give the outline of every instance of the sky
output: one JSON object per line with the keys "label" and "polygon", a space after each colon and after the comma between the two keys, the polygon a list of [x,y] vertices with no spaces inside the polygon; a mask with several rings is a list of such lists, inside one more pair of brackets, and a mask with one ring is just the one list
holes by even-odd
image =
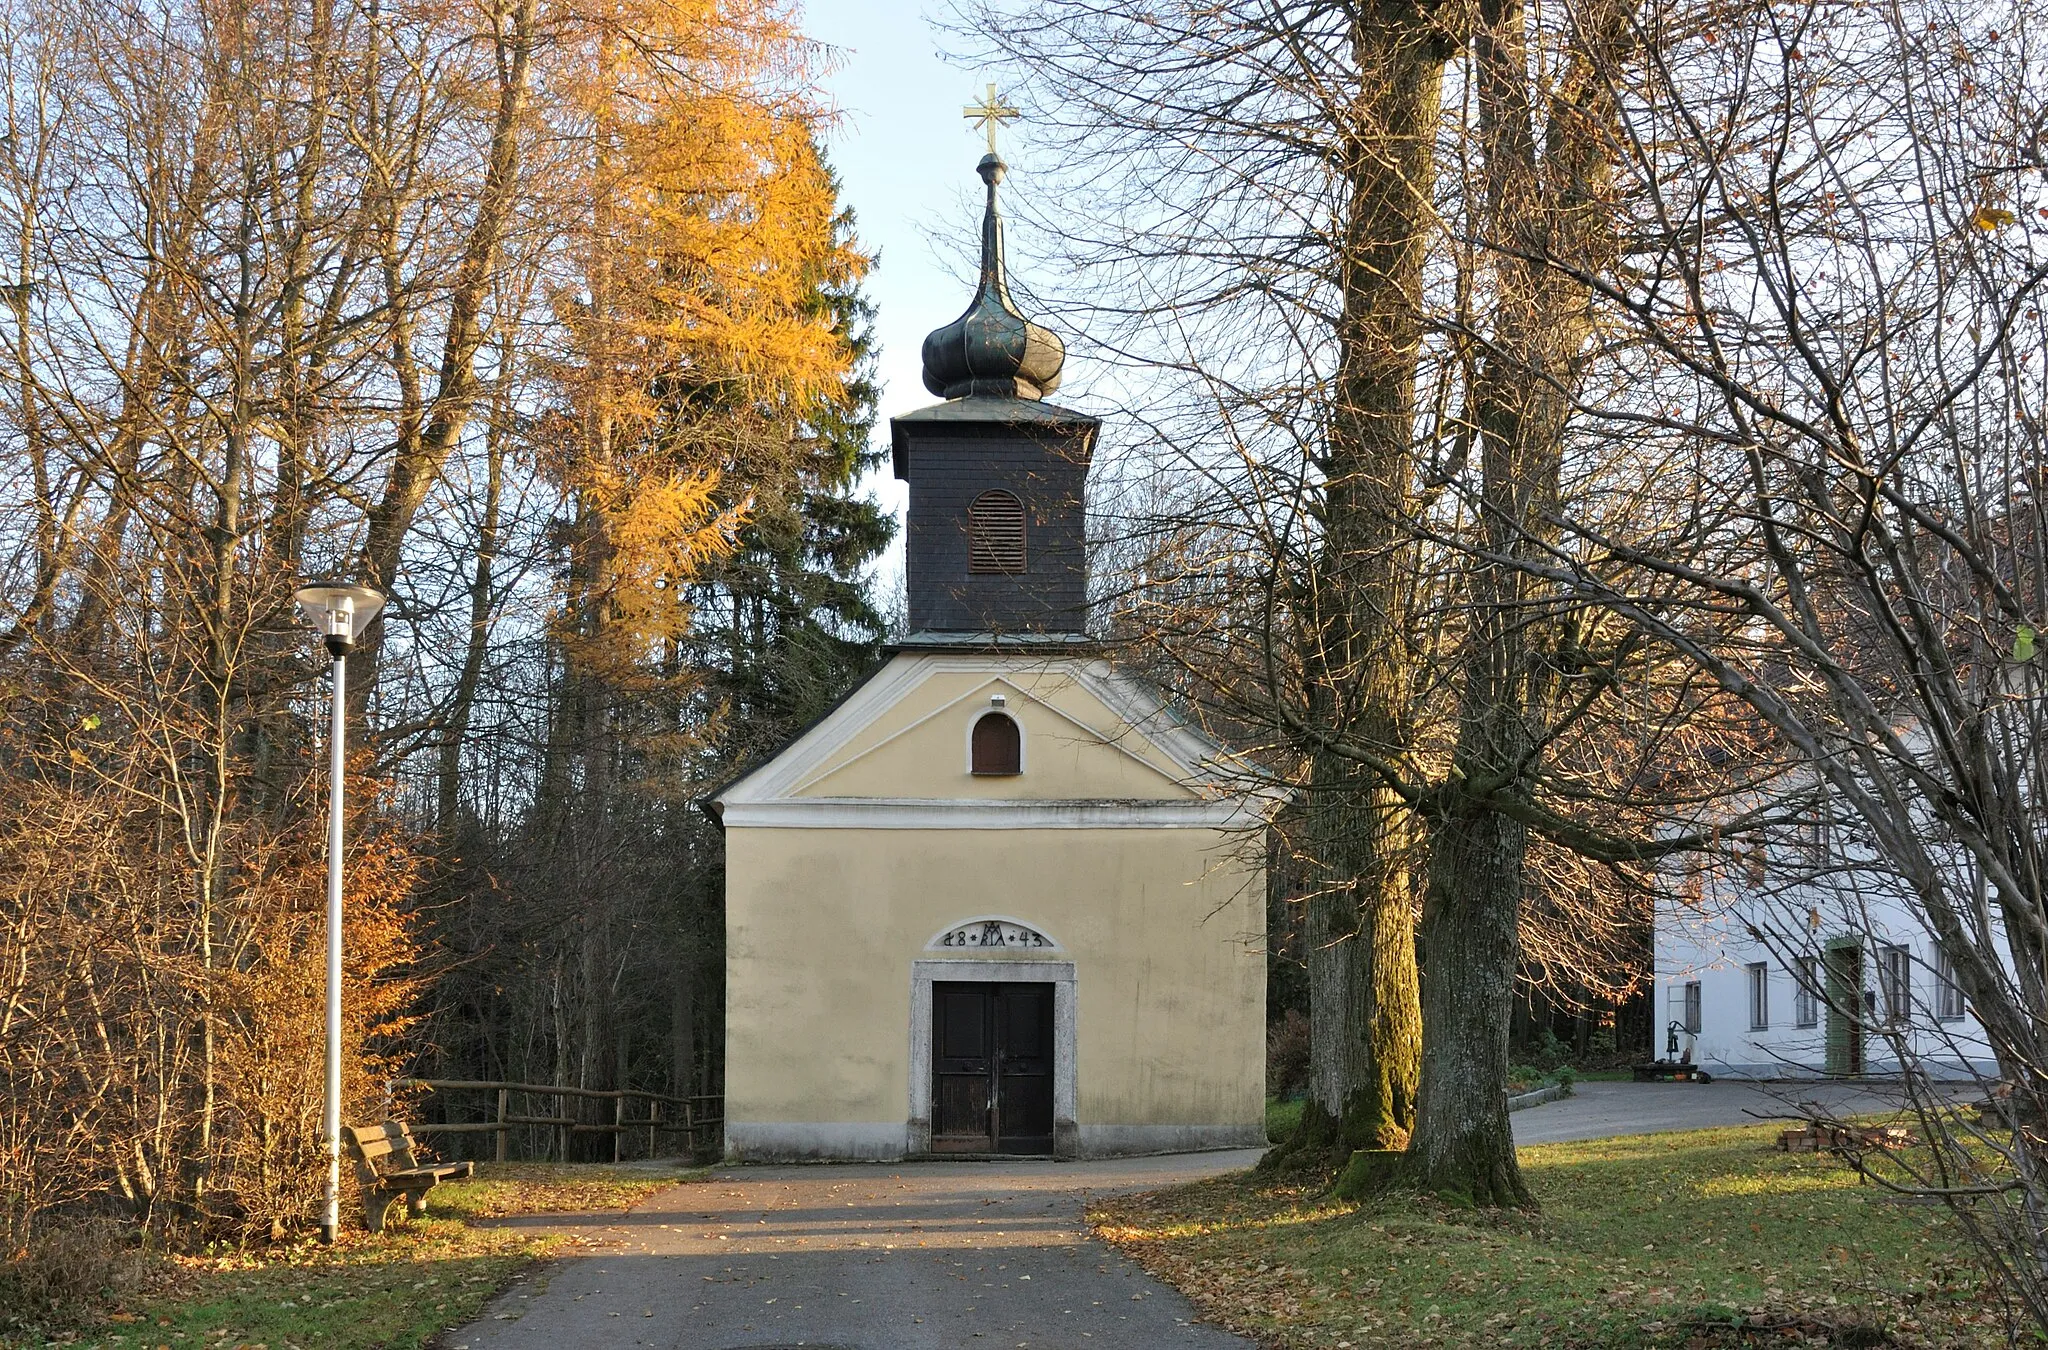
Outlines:
{"label": "sky", "polygon": [[[827,77],[828,95],[840,116],[827,142],[827,154],[841,180],[842,200],[855,211],[858,238],[879,260],[865,287],[875,307],[882,395],[876,436],[887,440],[887,418],[937,401],[920,383],[920,347],[925,334],[959,316],[971,298],[972,278],[942,257],[933,240],[941,234],[958,246],[978,235],[981,186],[973,171],[986,143],[960,112],[984,91],[988,77],[940,60],[937,37],[916,0],[808,0],[802,21],[807,34],[832,48],[836,66]],[[865,486],[901,516],[908,492],[885,470]],[[901,539],[875,571],[884,592],[901,583]]]}

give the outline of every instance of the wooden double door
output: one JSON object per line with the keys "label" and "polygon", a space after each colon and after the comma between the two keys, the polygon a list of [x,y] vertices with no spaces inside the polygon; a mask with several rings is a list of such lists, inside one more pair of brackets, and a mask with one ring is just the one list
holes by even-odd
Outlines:
{"label": "wooden double door", "polygon": [[1047,1154],[1053,1153],[1054,987],[1051,983],[933,983],[933,1028],[934,1116],[931,1148],[936,1152]]}

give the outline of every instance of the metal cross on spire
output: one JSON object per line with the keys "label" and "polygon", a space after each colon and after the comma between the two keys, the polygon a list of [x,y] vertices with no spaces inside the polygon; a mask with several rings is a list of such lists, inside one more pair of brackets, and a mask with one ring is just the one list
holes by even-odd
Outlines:
{"label": "metal cross on spire", "polygon": [[967,105],[962,112],[963,117],[974,123],[978,129],[986,129],[989,155],[997,155],[996,136],[998,126],[1002,123],[1019,118],[1021,114],[1016,108],[1002,104],[999,100],[996,85],[992,82],[987,85],[987,91],[984,100],[978,104]]}

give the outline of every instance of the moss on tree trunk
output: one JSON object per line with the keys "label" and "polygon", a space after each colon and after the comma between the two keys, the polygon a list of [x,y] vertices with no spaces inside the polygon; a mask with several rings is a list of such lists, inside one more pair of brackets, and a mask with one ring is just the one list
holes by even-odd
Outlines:
{"label": "moss on tree trunk", "polygon": [[1346,743],[1312,749],[1306,808],[1306,846],[1319,881],[1306,919],[1311,997],[1311,1085],[1301,1130],[1271,1157],[1274,1165],[1337,1168],[1355,1148],[1400,1148],[1413,1121],[1421,1034],[1409,865],[1413,817],[1370,759],[1399,762],[1412,738],[1408,616],[1413,559],[1406,521],[1410,513],[1422,267],[1434,218],[1433,158],[1444,64],[1453,50],[1432,9],[1400,3],[1358,9],[1350,36],[1360,82],[1349,105],[1338,109],[1340,169],[1347,183],[1337,268],[1342,307],[1336,326],[1338,358],[1323,456],[1322,548],[1301,608],[1310,623],[1306,664],[1309,721],[1318,733]]}

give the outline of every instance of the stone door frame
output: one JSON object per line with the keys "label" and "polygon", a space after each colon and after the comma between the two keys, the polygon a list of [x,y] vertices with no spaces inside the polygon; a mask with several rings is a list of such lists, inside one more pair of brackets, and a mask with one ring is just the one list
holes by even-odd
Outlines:
{"label": "stone door frame", "polygon": [[931,1154],[933,1103],[933,983],[938,982],[1005,983],[1050,983],[1054,992],[1053,1031],[1054,1158],[1076,1157],[1077,1047],[1075,964],[1071,961],[1013,960],[915,959],[912,963],[910,1026],[909,1105],[906,1148],[912,1156]]}

